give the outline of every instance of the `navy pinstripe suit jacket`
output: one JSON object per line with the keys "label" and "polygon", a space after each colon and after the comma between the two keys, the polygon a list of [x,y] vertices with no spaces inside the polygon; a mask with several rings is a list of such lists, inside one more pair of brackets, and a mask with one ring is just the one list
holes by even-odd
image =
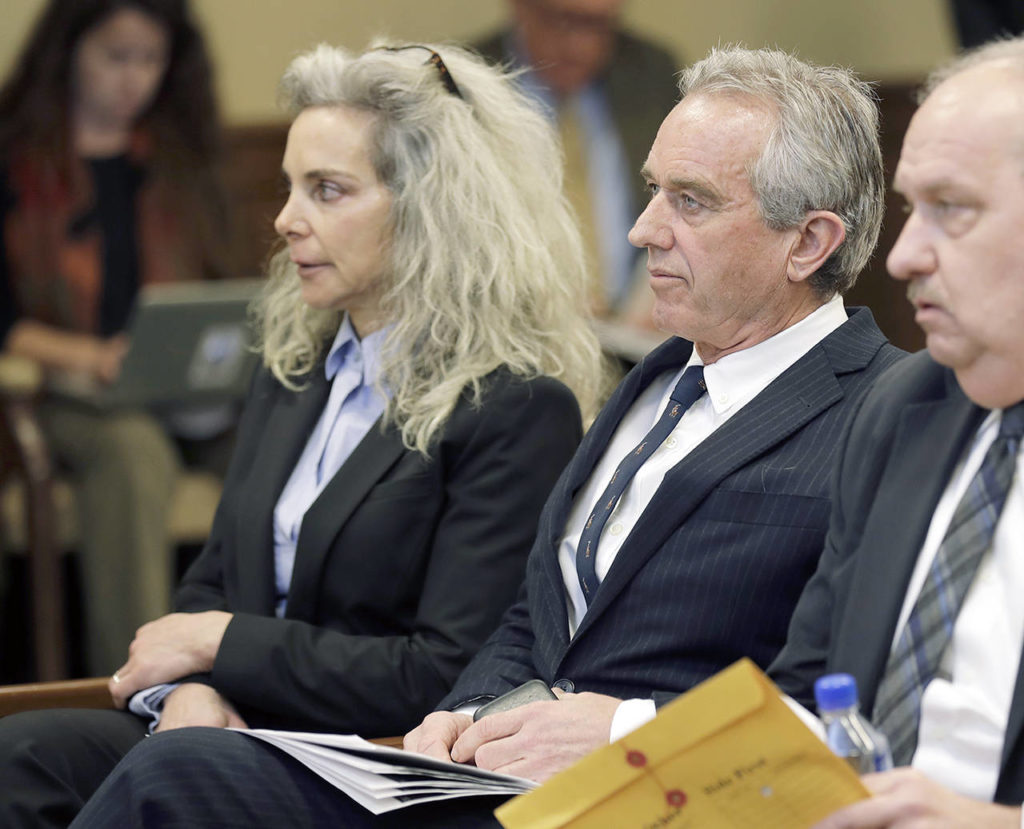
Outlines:
{"label": "navy pinstripe suit jacket", "polygon": [[571,680],[577,691],[594,691],[622,698],[651,697],[664,702],[746,654],[765,667],[782,647],[793,608],[822,551],[830,511],[829,488],[835,454],[847,413],[880,373],[904,354],[887,343],[867,309],[850,309],[850,319],[807,353],[669,472],[616,558],[575,636],[569,640],[564,590],[556,553],[576,491],[585,483],[623,415],[646,386],[662,372],[680,367],[689,357],[692,344],[677,338],[656,349],[628,374],[595,421],[546,503],[518,600],[439,706],[447,709],[502,693],[531,678]]}

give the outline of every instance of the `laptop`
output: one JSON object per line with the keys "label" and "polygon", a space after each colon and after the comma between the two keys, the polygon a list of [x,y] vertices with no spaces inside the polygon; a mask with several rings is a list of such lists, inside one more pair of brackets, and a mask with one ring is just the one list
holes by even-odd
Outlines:
{"label": "laptop", "polygon": [[123,360],[118,378],[107,387],[85,374],[61,372],[48,377],[48,389],[55,394],[100,408],[181,406],[186,407],[229,402],[245,397],[258,356],[252,349],[252,338],[247,316],[248,306],[263,286],[263,279],[237,279],[157,284],[142,287],[128,328],[129,348]]}

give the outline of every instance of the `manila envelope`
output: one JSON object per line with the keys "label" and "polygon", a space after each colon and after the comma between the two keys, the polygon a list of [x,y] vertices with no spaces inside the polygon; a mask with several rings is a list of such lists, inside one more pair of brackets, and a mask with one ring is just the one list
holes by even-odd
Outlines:
{"label": "manila envelope", "polygon": [[750,660],[742,659],[662,708],[656,718],[618,741],[592,753],[536,789],[507,802],[494,813],[506,829],[552,829],[559,828],[674,829],[800,829],[808,827],[840,807],[869,796],[853,769],[829,750],[786,705],[775,686]]}

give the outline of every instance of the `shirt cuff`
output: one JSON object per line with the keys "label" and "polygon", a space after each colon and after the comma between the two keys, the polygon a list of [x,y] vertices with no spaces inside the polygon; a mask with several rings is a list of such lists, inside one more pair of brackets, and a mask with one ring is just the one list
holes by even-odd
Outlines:
{"label": "shirt cuff", "polygon": [[611,725],[609,737],[609,742],[615,742],[653,719],[657,713],[656,703],[650,699],[629,699],[621,702],[616,709]]}
{"label": "shirt cuff", "polygon": [[135,693],[129,700],[128,707],[131,712],[143,718],[150,719],[149,730],[151,734],[159,723],[166,697],[179,686],[179,683],[168,683],[152,686]]}
{"label": "shirt cuff", "polygon": [[[649,699],[629,699],[620,703],[615,712],[610,729],[609,742],[615,742],[653,719],[657,713],[655,702]],[[781,695],[782,699],[809,729],[824,742],[825,734],[823,725],[817,717],[787,695]],[[1024,820],[1021,827],[1024,829]]]}

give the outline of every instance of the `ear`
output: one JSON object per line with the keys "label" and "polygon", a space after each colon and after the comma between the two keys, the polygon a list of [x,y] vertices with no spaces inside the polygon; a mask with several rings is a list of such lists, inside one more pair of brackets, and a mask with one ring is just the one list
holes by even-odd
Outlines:
{"label": "ear", "polygon": [[794,282],[803,282],[820,268],[845,239],[845,228],[841,219],[832,211],[810,211],[796,229],[799,235],[791,251],[788,266],[788,278]]}

